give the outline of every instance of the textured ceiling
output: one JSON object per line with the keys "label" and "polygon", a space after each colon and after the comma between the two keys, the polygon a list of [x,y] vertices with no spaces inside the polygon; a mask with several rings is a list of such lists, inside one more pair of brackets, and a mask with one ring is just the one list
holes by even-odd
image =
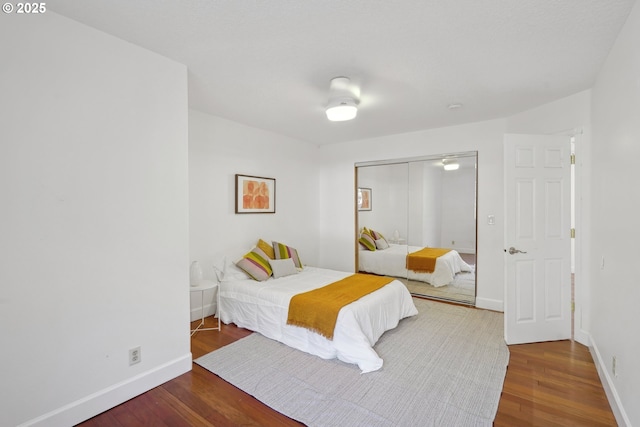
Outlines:
{"label": "textured ceiling", "polygon": [[[230,0],[57,0],[46,4],[53,11],[188,65],[189,73],[189,105],[194,109],[319,145],[504,117],[590,88],[635,1],[633,0]],[[357,119],[349,122],[329,123],[324,113],[331,78],[346,75],[360,86],[361,100]],[[463,107],[450,111],[448,104],[461,103]]]}

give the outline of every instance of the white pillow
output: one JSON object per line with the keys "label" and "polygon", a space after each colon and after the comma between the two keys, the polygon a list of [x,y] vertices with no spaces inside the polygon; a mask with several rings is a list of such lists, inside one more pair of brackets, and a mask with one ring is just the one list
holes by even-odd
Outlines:
{"label": "white pillow", "polygon": [[269,260],[270,265],[273,271],[273,277],[278,278],[299,273],[295,266],[294,261],[291,257],[286,259],[274,260]]}
{"label": "white pillow", "polygon": [[222,280],[220,281],[224,281],[245,280],[251,278],[246,272],[237,266],[232,262],[226,261]]}
{"label": "white pillow", "polygon": [[376,248],[380,250],[386,249],[389,248],[389,245],[386,239],[382,238],[381,239],[375,240]]}
{"label": "white pillow", "polygon": [[219,282],[223,281],[225,268],[226,261],[226,257],[221,257],[223,258],[218,258],[213,264],[213,269],[216,276],[218,282]]}

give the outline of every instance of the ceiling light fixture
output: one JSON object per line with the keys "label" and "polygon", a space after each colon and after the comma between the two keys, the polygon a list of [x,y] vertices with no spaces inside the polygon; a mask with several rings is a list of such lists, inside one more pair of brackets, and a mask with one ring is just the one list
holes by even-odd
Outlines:
{"label": "ceiling light fixture", "polygon": [[443,159],[442,163],[445,171],[449,171],[456,170],[459,168],[459,163],[456,162],[452,160]]}
{"label": "ceiling light fixture", "polygon": [[329,100],[326,109],[326,114],[329,121],[345,121],[354,119],[357,114],[358,99],[354,88],[350,83],[350,79],[346,77],[337,77],[331,80]]}

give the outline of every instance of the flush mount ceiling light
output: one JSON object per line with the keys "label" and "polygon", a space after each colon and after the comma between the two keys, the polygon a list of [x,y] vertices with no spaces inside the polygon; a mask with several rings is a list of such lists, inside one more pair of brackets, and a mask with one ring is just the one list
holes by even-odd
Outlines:
{"label": "flush mount ceiling light", "polygon": [[357,105],[354,99],[348,98],[343,98],[339,99],[334,99],[330,100],[327,106],[326,111],[327,118],[331,121],[344,121],[351,120],[355,118],[357,114]]}
{"label": "flush mount ceiling light", "polygon": [[443,159],[442,163],[445,171],[449,171],[456,170],[459,168],[459,163],[455,162],[457,161],[451,160]]}
{"label": "flush mount ceiling light", "polygon": [[350,120],[356,117],[358,101],[356,91],[351,83],[349,78],[345,77],[337,77],[331,80],[329,100],[326,109],[326,114],[329,121],[345,121]]}

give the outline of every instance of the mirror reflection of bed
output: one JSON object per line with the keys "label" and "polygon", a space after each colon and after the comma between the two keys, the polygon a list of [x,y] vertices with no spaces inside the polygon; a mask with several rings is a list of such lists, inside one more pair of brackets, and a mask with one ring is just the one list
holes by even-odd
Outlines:
{"label": "mirror reflection of bed", "polygon": [[[476,205],[477,152],[466,152],[406,159],[356,163],[357,187],[369,190],[370,205],[365,209],[358,205],[356,263],[360,272],[397,277],[404,283],[412,294],[474,305],[476,290]],[[455,164],[445,170],[445,164]]]}

